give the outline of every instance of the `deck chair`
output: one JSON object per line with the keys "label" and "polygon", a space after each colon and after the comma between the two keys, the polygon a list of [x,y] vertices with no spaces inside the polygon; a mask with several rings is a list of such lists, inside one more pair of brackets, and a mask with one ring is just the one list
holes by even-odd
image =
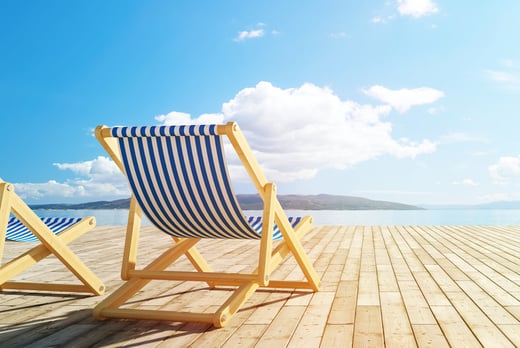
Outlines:
{"label": "deck chair", "polygon": [[[0,290],[11,289],[22,290],[55,291],[79,293],[91,293],[97,295],[103,294],[105,289],[103,284],[82,262],[70,249],[67,244],[95,227],[95,217],[77,218],[40,218],[34,212],[15,192],[13,185],[0,179]],[[51,254],[55,255],[79,280],[83,284],[60,284],[49,282],[32,282],[12,281],[12,279]],[[1,262],[6,244],[6,240],[29,242],[40,242],[20,255],[3,264]]]}
{"label": "deck chair", "polygon": [[[275,288],[319,290],[319,279],[299,240],[312,228],[312,218],[308,216],[301,218],[288,218],[276,197],[274,184],[268,182],[237,124],[229,123],[224,125],[125,127],[109,128],[100,125],[94,130],[97,138],[127,178],[132,192],[121,276],[125,283],[94,308],[94,317],[98,319],[112,318],[145,319],[211,323],[216,327],[223,327],[258,288]],[[194,313],[189,311],[149,310],[121,307],[151,280],[203,281],[213,288],[219,286],[232,286],[233,291],[229,298],[213,313]],[[230,239],[253,239],[259,241],[258,265],[251,273],[243,274],[213,271],[195,246],[199,241],[207,238]],[[246,218],[242,212],[233,191],[227,169],[223,146],[224,136],[228,138],[245,167],[264,202],[263,216],[259,218]],[[173,245],[144,268],[136,269],[137,249],[141,218],[143,212],[150,222],[173,238]],[[290,252],[301,268],[305,281],[271,280],[270,275]],[[196,269],[192,272],[164,270],[184,254]],[[272,242],[281,239],[276,246]]]}

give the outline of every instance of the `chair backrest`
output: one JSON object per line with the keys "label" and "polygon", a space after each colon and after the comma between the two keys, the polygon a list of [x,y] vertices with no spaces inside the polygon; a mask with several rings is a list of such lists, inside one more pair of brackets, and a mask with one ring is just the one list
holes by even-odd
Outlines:
{"label": "chair backrest", "polygon": [[[39,240],[20,220],[13,216],[11,216],[8,221],[6,233],[6,239],[14,241],[34,242]],[[79,218],[47,217],[43,217],[39,219],[41,219],[49,228],[54,234],[58,234],[63,231],[70,226],[80,221],[83,218]]]}
{"label": "chair backrest", "polygon": [[[223,136],[217,134],[217,125],[191,125],[189,126],[165,126],[115,127],[111,128],[111,136],[118,139],[122,161],[132,192],[141,208],[151,223],[172,236],[190,238],[227,238],[260,239],[259,223],[251,225],[243,213],[235,196],[228,173],[223,143]],[[281,237],[279,231],[275,231],[275,240]]]}

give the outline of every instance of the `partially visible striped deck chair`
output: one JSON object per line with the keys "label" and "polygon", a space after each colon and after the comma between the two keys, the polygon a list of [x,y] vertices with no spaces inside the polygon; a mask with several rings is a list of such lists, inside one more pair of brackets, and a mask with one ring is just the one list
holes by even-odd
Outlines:
{"label": "partially visible striped deck chair", "polygon": [[[276,197],[274,184],[268,182],[236,122],[223,125],[124,127],[109,128],[99,125],[95,132],[97,138],[128,179],[132,194],[122,268],[122,279],[127,281],[93,310],[96,319],[112,318],[145,319],[211,323],[216,327],[223,327],[258,288],[278,288],[319,290],[319,278],[299,241],[312,226],[311,216],[288,219]],[[206,282],[211,288],[221,285],[234,287],[233,293],[214,313],[185,311],[150,310],[122,307],[128,300],[153,279]],[[248,274],[213,271],[194,245],[203,238],[234,239],[251,239],[259,241],[258,266]],[[223,146],[224,136],[227,136],[248,172],[264,203],[263,216],[259,219],[245,217],[234,194],[228,174]],[[172,246],[143,269],[136,269],[138,235],[143,211],[152,224],[175,240]],[[293,254],[306,279],[300,281],[272,280],[270,275],[289,253]],[[182,255],[186,255],[196,269],[192,272],[165,270]],[[277,245],[273,245],[273,240],[281,239]]]}
{"label": "partially visible striped deck chair", "polygon": [[[103,294],[105,289],[103,284],[70,249],[67,244],[95,227],[95,217],[77,218],[40,218],[34,212],[14,191],[14,186],[0,179],[0,290],[13,289],[19,290],[56,291],[79,293],[92,293],[98,295]],[[15,277],[51,254],[55,256],[77,277],[82,284],[68,283],[17,281],[12,281]],[[31,242],[39,242],[27,251],[5,263],[1,263],[7,239],[12,241]]]}

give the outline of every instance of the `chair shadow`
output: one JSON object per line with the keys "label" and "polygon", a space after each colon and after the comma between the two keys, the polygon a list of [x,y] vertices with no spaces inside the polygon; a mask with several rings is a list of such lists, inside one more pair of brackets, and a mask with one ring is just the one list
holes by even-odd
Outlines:
{"label": "chair shadow", "polygon": [[[92,315],[94,305],[89,301],[89,308],[80,308],[86,306],[80,302],[93,297],[89,295],[37,293],[17,291],[1,291],[3,299],[0,304],[0,347],[25,347],[29,346],[40,347],[48,346],[83,347],[103,346],[110,345],[130,347],[158,344],[166,340],[192,335],[198,336],[203,333],[218,330],[210,324],[204,323],[195,323],[173,322],[150,320],[110,319],[102,321],[95,320]],[[275,299],[242,307],[239,312],[252,311],[258,308],[297,297],[309,295],[309,292],[302,291],[261,289],[257,292],[274,292],[287,294]],[[35,296],[35,303],[28,303],[26,298],[23,305],[1,305],[11,296],[15,299],[21,296]],[[152,297],[157,300],[184,294],[189,291],[179,291]],[[212,288],[210,291],[231,291],[231,287]],[[191,291],[207,291],[209,287],[202,287]],[[30,314],[35,310],[40,311],[41,315]]]}
{"label": "chair shadow", "polygon": [[[87,347],[113,345],[119,346],[120,344],[126,347],[137,347],[147,344],[160,343],[166,339],[179,337],[187,335],[199,334],[212,329],[211,324],[195,323],[164,322],[149,320],[127,320],[110,319],[110,321],[100,321],[93,319],[92,309],[82,309],[76,310],[72,309],[62,314],[48,315],[18,322],[0,324],[0,348],[7,347]],[[25,306],[16,309],[20,311],[31,310],[32,306]],[[68,300],[62,301],[53,301],[52,304],[67,302]],[[48,305],[52,303],[47,303],[34,306]]]}

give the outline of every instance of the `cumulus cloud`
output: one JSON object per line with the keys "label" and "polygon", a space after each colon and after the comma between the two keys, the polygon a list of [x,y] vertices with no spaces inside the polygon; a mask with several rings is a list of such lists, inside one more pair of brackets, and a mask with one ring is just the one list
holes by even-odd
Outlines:
{"label": "cumulus cloud", "polygon": [[113,162],[107,157],[100,156],[93,160],[75,163],[54,163],[55,166],[61,170],[71,171],[75,174],[75,178],[60,183],[55,180],[50,180],[44,183],[19,183],[15,184],[16,191],[23,199],[27,199],[31,202],[37,202],[44,197],[46,202],[65,202],[69,200],[77,201],[79,197],[88,200],[97,199],[95,200],[111,199],[130,196],[127,183],[124,176]]}
{"label": "cumulus cloud", "polygon": [[[396,1],[387,2],[386,5],[387,9],[385,10],[386,14],[382,15],[378,15],[371,18],[371,22],[377,24],[384,24],[394,19],[398,16],[409,16],[414,18],[418,18],[434,14],[440,11],[436,3],[432,0],[398,0]],[[432,29],[434,29],[438,26],[432,24]],[[392,7],[389,11],[388,7]]]}
{"label": "cumulus cloud", "polygon": [[450,132],[440,137],[437,143],[440,144],[446,144],[461,143],[468,142],[485,143],[489,143],[488,139],[482,136],[478,135],[470,134],[462,132]]}
{"label": "cumulus cloud", "polygon": [[408,111],[412,107],[418,105],[430,104],[435,102],[444,96],[444,92],[428,87],[423,87],[412,89],[404,89],[392,90],[379,85],[376,85],[362,91],[367,95],[377,99],[389,105],[401,113]]}
{"label": "cumulus cloud", "polygon": [[496,69],[489,69],[484,71],[487,77],[491,80],[497,83],[507,89],[516,91],[520,90],[520,66],[511,59],[505,59],[500,62],[500,68]]}
{"label": "cumulus cloud", "polygon": [[[251,30],[245,30],[238,32],[237,36],[233,39],[233,41],[238,42],[262,37],[266,35],[266,31],[265,30],[266,24],[262,22],[260,22],[256,24],[256,28],[255,28]],[[280,33],[276,30],[272,30],[271,33],[274,37]]]}
{"label": "cumulus cloud", "polygon": [[238,42],[246,41],[247,40],[260,38],[268,35],[277,36],[281,33],[275,29],[268,30],[266,23],[260,22],[256,24],[254,29],[249,30],[245,30],[239,31],[233,41]]}
{"label": "cumulus cloud", "polygon": [[411,16],[415,18],[423,17],[424,16],[433,14],[438,12],[439,10],[436,4],[431,0],[397,0],[397,9],[400,14],[404,16]]}
{"label": "cumulus cloud", "polygon": [[257,30],[244,31],[240,31],[234,41],[243,41],[247,39],[259,38],[260,37],[264,36],[265,32],[264,29],[255,29]]}
{"label": "cumulus cloud", "polygon": [[[413,158],[436,151],[436,144],[428,139],[412,140],[405,138],[396,139],[392,135],[392,123],[388,120],[393,107],[401,111],[418,103],[409,101],[384,105],[364,105],[351,100],[342,99],[329,88],[307,83],[299,87],[282,89],[267,82],[259,82],[256,86],[242,89],[231,99],[223,104],[219,113],[201,115],[194,117],[187,113],[174,111],[154,117],[158,124],[189,124],[237,122],[242,130],[269,180],[280,182],[311,179],[322,169],[329,168],[344,169],[385,155],[400,158]],[[31,197],[33,202],[43,197],[48,201],[64,202],[66,197],[83,198],[90,200],[115,199],[129,196],[126,180],[112,161],[106,157],[100,156],[93,160],[75,163],[54,163],[58,169],[72,172],[76,178],[61,183],[54,181],[38,184],[17,184],[17,189],[23,197]],[[230,156],[230,173],[237,180],[247,176],[237,157]]]}
{"label": "cumulus cloud", "polygon": [[167,114],[155,116],[156,120],[165,125],[184,124],[218,124],[224,122],[224,116],[221,114],[203,114],[196,118],[192,119],[190,114],[179,112],[173,111]]}
{"label": "cumulus cloud", "polygon": [[[353,101],[340,99],[331,89],[307,83],[299,87],[284,89],[274,86],[268,82],[260,82],[255,87],[242,89],[222,107],[222,121],[234,120],[238,122],[268,177],[277,182],[312,178],[320,169],[327,168],[343,169],[379,156],[388,155],[400,158],[413,158],[421,154],[434,152],[437,146],[430,140],[413,141],[408,139],[393,139],[392,134],[392,123],[382,121],[382,117],[388,115],[392,108],[387,105],[376,106],[359,104]],[[181,118],[176,122],[170,117],[169,123],[181,123]],[[199,122],[198,118],[194,118],[190,122]],[[220,120],[215,114],[215,119]]]}
{"label": "cumulus cloud", "polygon": [[384,24],[395,18],[395,15],[389,15],[387,16],[376,16],[371,19],[372,24],[373,23],[380,24]]}
{"label": "cumulus cloud", "polygon": [[478,185],[474,180],[470,179],[464,179],[460,181],[456,181],[452,183],[455,185],[472,186],[478,186]]}
{"label": "cumulus cloud", "polygon": [[520,176],[520,155],[516,157],[505,156],[499,158],[498,162],[488,167],[488,171],[495,183],[508,183],[512,180]]}

